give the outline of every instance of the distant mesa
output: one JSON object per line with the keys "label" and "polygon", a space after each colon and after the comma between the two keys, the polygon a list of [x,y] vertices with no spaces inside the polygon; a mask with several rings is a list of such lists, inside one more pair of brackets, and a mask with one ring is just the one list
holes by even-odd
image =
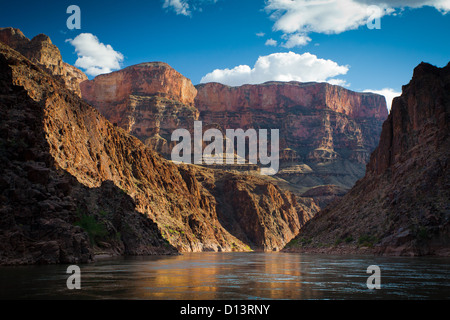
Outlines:
{"label": "distant mesa", "polygon": [[[171,139],[172,131],[181,128],[192,131],[194,121],[202,121],[204,130],[215,128],[223,132],[227,129],[280,129],[280,151],[281,169],[275,180],[299,196],[311,188],[326,185],[334,185],[333,190],[350,189],[357,180],[363,176],[370,154],[377,146],[382,123],[388,116],[385,97],[375,94],[354,92],[341,87],[323,83],[278,82],[273,81],[258,85],[247,85],[232,87],[216,83],[201,84],[194,87],[190,81],[165,63],[156,62],[139,64],[81,83],[82,98],[98,109],[105,117],[169,159],[174,145]],[[221,168],[232,171],[257,172],[252,165],[238,167],[225,165]],[[307,165],[312,169],[307,173],[294,170],[300,165]],[[324,206],[335,197],[322,198],[320,203]],[[336,196],[343,194],[337,191]]]}

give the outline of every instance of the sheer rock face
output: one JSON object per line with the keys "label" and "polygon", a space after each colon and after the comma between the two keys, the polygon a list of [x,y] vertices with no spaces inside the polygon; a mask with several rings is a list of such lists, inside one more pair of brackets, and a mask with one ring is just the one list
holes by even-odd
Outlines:
{"label": "sheer rock face", "polygon": [[[200,118],[209,123],[218,123],[225,128],[270,128],[279,129],[282,146],[291,150],[301,159],[320,162],[342,158],[346,158],[366,164],[371,151],[376,147],[381,129],[381,123],[387,118],[387,110],[384,97],[374,94],[353,92],[343,88],[324,83],[269,82],[261,85],[246,85],[239,87],[230,87],[216,83],[210,83],[197,86],[198,92],[196,100],[196,106],[200,112]],[[339,149],[344,149],[348,154],[340,153]]]}
{"label": "sheer rock face", "polygon": [[304,204],[298,203],[293,195],[259,178],[193,166],[178,166],[162,158],[139,140],[109,122],[95,109],[82,100],[56,79],[15,51],[0,42],[0,129],[1,135],[0,152],[1,218],[0,229],[0,264],[52,263],[74,263],[91,261],[96,253],[123,254],[158,254],[196,251],[244,251],[250,248],[268,250],[280,249],[297,233],[308,217]]}
{"label": "sheer rock face", "polygon": [[82,83],[81,87],[83,99],[98,109],[108,120],[129,132],[156,150],[170,154],[171,147],[170,138],[172,132],[179,127],[189,129],[193,127],[193,121],[197,120],[199,114],[194,105],[194,101],[197,91],[190,81],[165,63],[159,62],[145,63],[129,67],[119,71],[97,77],[93,80]]}
{"label": "sheer rock face", "polygon": [[119,71],[104,75],[100,75],[93,80],[83,84],[83,92],[86,99],[98,102],[100,104],[103,102],[108,103],[120,101],[128,98],[130,94],[141,95],[150,95],[177,101],[186,105],[193,106],[197,91],[190,81],[168,65],[162,62],[155,62],[151,63],[144,63],[129,67]]}
{"label": "sheer rock face", "polygon": [[[382,123],[387,117],[387,110],[384,97],[368,93],[356,93],[343,88],[322,83],[268,83],[261,85],[247,85],[240,87],[230,87],[215,83],[211,83],[197,86],[198,92],[190,81],[164,63],[146,63],[127,68],[110,74],[98,76],[94,80],[84,82],[81,86],[83,99],[94,106],[112,122],[123,128],[164,154],[170,154],[170,145],[167,141],[173,131],[178,128],[192,129],[194,120],[201,120],[206,125],[214,125],[221,129],[255,128],[280,129],[282,147],[281,154],[284,160],[300,159],[318,162],[332,161],[340,157],[365,165],[371,152],[376,147]],[[155,144],[161,137],[166,141],[162,144]]]}
{"label": "sheer rock face", "polygon": [[373,252],[398,255],[424,255],[429,254],[450,255],[450,138],[450,64],[443,68],[438,68],[422,62],[415,70],[411,82],[404,87],[401,97],[395,98],[388,119],[384,122],[379,145],[372,154],[365,175],[340,202],[335,203],[319,213],[302,229],[298,239],[306,239],[312,243],[304,247],[310,249],[319,244],[328,245],[348,239],[350,244],[364,246],[374,246]]}
{"label": "sheer rock face", "polygon": [[448,101],[450,93],[447,89],[449,84],[449,66],[439,69],[423,62],[414,71],[413,79],[408,85],[403,87],[403,96],[394,100],[395,107],[384,124],[379,146],[372,155],[368,168],[369,174],[380,175],[390,168],[399,166],[410,158],[426,160],[421,156],[425,153],[430,155],[434,149],[441,148],[440,144],[448,138],[449,130],[449,106]]}
{"label": "sheer rock face", "polygon": [[74,91],[77,95],[81,96],[81,91],[79,86],[81,82],[88,80],[87,76],[81,71],[75,67],[63,62],[59,49],[51,41],[49,37],[43,34],[39,34],[30,41],[20,30],[12,28],[0,28],[0,41],[19,52],[31,61],[44,68],[45,71],[60,79],[70,90]]}
{"label": "sheer rock face", "polygon": [[383,121],[387,116],[387,109],[382,96],[369,93],[356,93],[341,87],[323,83],[301,83],[293,81],[291,82],[269,82],[259,85],[245,85],[238,87],[231,87],[217,83],[202,84],[197,86],[198,92],[196,103],[197,108],[201,111],[218,112],[222,111],[231,112],[251,110],[258,110],[284,114],[287,110],[301,107],[313,110],[323,110],[328,109],[350,116],[354,119],[365,118],[374,118]]}

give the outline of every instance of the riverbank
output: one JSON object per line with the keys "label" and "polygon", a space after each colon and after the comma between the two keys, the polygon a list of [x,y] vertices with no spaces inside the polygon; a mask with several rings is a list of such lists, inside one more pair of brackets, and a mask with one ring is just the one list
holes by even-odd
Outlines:
{"label": "riverbank", "polygon": [[419,257],[427,256],[446,257],[450,257],[450,248],[438,246],[434,247],[412,247],[408,246],[390,247],[392,246],[384,247],[379,246],[369,247],[363,247],[347,245],[342,246],[326,247],[293,247],[285,248],[280,252],[289,253],[323,254],[326,255],[363,255],[386,256]]}
{"label": "riverbank", "polygon": [[379,255],[374,248],[365,247],[349,246],[342,246],[338,247],[295,247],[285,248],[280,252],[287,253],[295,253],[316,254],[340,255]]}

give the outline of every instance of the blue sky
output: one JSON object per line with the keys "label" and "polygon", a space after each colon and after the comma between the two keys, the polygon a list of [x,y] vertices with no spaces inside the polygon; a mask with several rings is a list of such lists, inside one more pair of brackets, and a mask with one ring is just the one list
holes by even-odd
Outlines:
{"label": "blue sky", "polygon": [[[396,94],[401,91],[401,86],[409,82],[414,67],[423,61],[442,67],[450,61],[450,12],[450,0],[377,1],[365,0],[206,0],[86,1],[74,1],[40,2],[22,1],[20,6],[10,2],[3,4],[0,14],[1,27],[11,26],[22,30],[29,39],[40,33],[46,33],[61,50],[64,61],[78,66],[92,78],[96,74],[144,62],[155,61],[165,61],[196,84],[202,81],[216,81],[234,85],[272,80],[325,81],[343,85],[354,91],[389,89]],[[66,25],[67,15],[66,10],[70,4],[77,4],[81,10],[81,30],[69,30]],[[381,29],[369,29],[365,21],[380,16]],[[90,34],[90,38],[86,36],[77,38],[81,34]],[[368,6],[378,4],[376,8]]]}

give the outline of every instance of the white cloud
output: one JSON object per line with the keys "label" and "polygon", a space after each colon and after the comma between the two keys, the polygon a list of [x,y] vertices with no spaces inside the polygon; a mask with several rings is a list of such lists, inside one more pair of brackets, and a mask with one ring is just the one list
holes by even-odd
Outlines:
{"label": "white cloud", "polygon": [[272,39],[268,39],[265,43],[266,46],[277,46],[278,44],[278,42],[276,40]]}
{"label": "white cloud", "polygon": [[72,39],[67,39],[66,41],[73,45],[78,56],[78,58],[75,63],[75,66],[83,69],[87,75],[96,76],[100,74],[109,73],[122,67],[120,65],[124,58],[124,57],[121,53],[114,50],[111,45],[107,45],[100,43],[97,37],[90,33],[83,33]]}
{"label": "white cloud", "polygon": [[393,98],[397,97],[401,95],[401,92],[398,92],[391,88],[386,88],[379,90],[375,90],[367,89],[362,92],[369,92],[379,94],[385,96],[387,104],[388,110],[390,111],[392,103]]}
{"label": "white cloud", "polygon": [[327,82],[333,85],[335,85],[343,87],[349,87],[350,85],[346,80],[342,79],[329,79]]}
{"label": "white cloud", "polygon": [[402,9],[407,7],[415,9],[420,8],[427,6],[433,7],[435,8],[444,14],[450,12],[450,0],[407,0],[409,1],[401,0],[360,0],[355,0],[361,3],[371,5],[377,5],[381,3],[391,8],[395,8]]}
{"label": "white cloud", "polygon": [[312,39],[307,36],[303,34],[294,33],[296,34],[294,34],[286,35],[286,34],[281,37],[286,40],[288,40],[282,44],[282,46],[289,49],[295,47],[299,47],[307,45],[311,40]]}
{"label": "white cloud", "polygon": [[[324,33],[328,34],[333,33],[340,33],[349,30],[355,29],[362,25],[366,24],[368,19],[372,14],[369,9],[370,4],[361,3],[356,0],[297,0],[268,0],[265,11],[272,12],[272,17],[275,21],[274,30],[283,32],[288,34],[293,33],[301,33],[306,34],[311,32]],[[382,4],[378,4],[383,11],[388,7]]]}
{"label": "white cloud", "polygon": [[174,11],[177,15],[191,16],[192,15],[192,11],[203,11],[202,6],[205,4],[213,3],[213,4],[217,3],[218,0],[164,0],[163,7],[165,9],[170,9]]}
{"label": "white cloud", "polygon": [[167,9],[168,8],[174,10],[177,15],[181,15],[190,16],[191,12],[187,0],[164,0],[163,8]]}
{"label": "white cloud", "polygon": [[380,18],[386,15],[393,15],[399,10],[406,8],[419,8],[425,6],[432,6],[444,14],[450,11],[450,0],[412,0],[408,1],[392,0],[383,0],[379,1],[371,0],[267,0],[265,8],[275,22],[273,28],[276,31],[280,31],[286,34],[291,34],[298,33],[306,35],[312,32],[330,34],[336,34],[355,29],[367,24],[369,19]]}
{"label": "white cloud", "polygon": [[231,69],[217,69],[201,78],[201,83],[216,82],[232,86],[239,86],[245,84],[258,84],[270,81],[292,81],[307,82],[311,81],[320,82],[331,82],[345,84],[342,79],[335,79],[336,76],[345,74],[349,71],[349,66],[342,66],[333,61],[329,60],[321,59],[314,55],[309,53],[299,54],[292,52],[286,53],[276,53],[259,57],[253,68],[247,65],[241,65]]}
{"label": "white cloud", "polygon": [[259,37],[264,37],[265,35],[265,33],[264,32],[263,32],[256,33],[256,36]]}

